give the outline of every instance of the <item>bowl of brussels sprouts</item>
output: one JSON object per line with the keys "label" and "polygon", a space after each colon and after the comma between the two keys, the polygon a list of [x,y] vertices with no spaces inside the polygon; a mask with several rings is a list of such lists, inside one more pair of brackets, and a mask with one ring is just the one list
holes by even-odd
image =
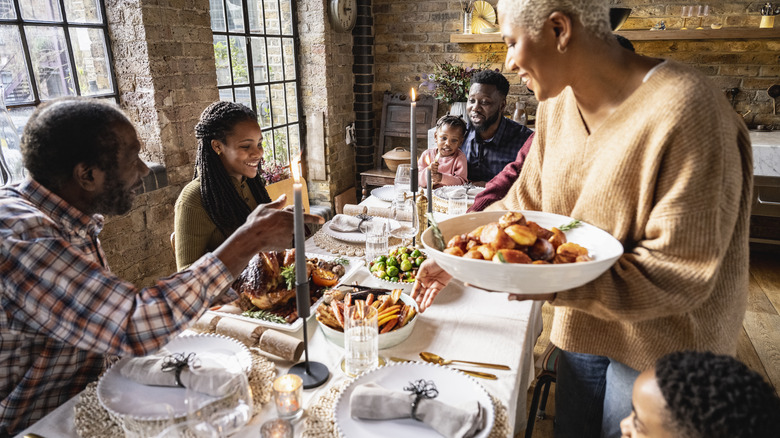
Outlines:
{"label": "bowl of brussels sprouts", "polygon": [[420,266],[427,258],[424,252],[419,249],[410,247],[398,247],[391,250],[385,255],[379,256],[368,264],[368,268],[372,275],[380,280],[394,288],[402,288],[405,290],[409,290],[414,282]]}

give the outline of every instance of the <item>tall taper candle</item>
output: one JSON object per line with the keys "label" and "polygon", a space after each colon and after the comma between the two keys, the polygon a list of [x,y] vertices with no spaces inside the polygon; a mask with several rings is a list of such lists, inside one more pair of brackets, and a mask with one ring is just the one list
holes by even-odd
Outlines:
{"label": "tall taper candle", "polygon": [[414,89],[412,87],[410,94],[411,98],[410,113],[410,137],[411,159],[411,184],[410,188],[413,194],[416,195],[418,188],[418,179],[417,148],[416,125],[416,97]]}
{"label": "tall taper candle", "polygon": [[291,169],[294,180],[293,188],[294,200],[294,231],[295,253],[296,291],[297,310],[298,316],[304,320],[310,315],[310,300],[309,287],[306,264],[304,222],[303,217],[304,211],[302,199],[302,185],[300,181],[301,174],[300,157],[292,162]]}
{"label": "tall taper candle", "polygon": [[426,194],[428,199],[428,203],[427,212],[432,213],[433,212],[432,208],[433,204],[432,191],[432,177],[431,170],[430,166],[426,168],[426,176],[427,190]]}

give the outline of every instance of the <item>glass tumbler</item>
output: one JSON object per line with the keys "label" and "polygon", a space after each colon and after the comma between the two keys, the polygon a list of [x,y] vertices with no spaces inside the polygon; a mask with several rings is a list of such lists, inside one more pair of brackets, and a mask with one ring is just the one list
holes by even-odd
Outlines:
{"label": "glass tumbler", "polygon": [[365,259],[367,265],[380,256],[388,254],[389,236],[388,227],[386,221],[375,217],[372,221],[365,223],[365,234],[366,238]]}
{"label": "glass tumbler", "polygon": [[397,168],[394,183],[394,193],[396,201],[403,201],[407,193],[411,193],[411,164],[400,164]]}
{"label": "glass tumbler", "polygon": [[465,189],[463,192],[459,191],[451,194],[448,200],[448,206],[447,213],[452,216],[456,216],[466,214],[468,207],[468,195]]}
{"label": "glass tumbler", "polygon": [[378,313],[376,308],[365,304],[365,301],[357,301],[345,309],[344,331],[345,341],[345,357],[344,370],[348,376],[353,377],[377,367],[378,363],[378,323],[377,319]]}

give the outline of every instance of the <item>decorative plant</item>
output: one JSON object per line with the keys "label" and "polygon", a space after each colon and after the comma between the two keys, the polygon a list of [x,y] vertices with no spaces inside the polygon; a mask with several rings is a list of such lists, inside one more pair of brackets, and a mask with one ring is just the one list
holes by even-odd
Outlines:
{"label": "decorative plant", "polygon": [[271,163],[264,162],[261,171],[261,175],[266,185],[274,183],[287,179],[291,177],[290,172],[289,166],[273,162]]}
{"label": "decorative plant", "polygon": [[463,102],[467,101],[472,75],[478,72],[487,69],[493,56],[491,54],[488,58],[481,62],[475,67],[466,67],[448,60],[435,65],[433,73],[422,75],[423,82],[419,86],[424,87],[437,99],[449,104],[457,102]]}

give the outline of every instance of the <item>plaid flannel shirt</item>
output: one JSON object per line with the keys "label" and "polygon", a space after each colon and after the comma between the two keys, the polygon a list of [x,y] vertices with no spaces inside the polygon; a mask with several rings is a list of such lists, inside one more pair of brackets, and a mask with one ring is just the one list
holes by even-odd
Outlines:
{"label": "plaid flannel shirt", "polygon": [[19,432],[82,390],[102,372],[108,355],[143,355],[156,351],[206,310],[211,300],[228,287],[233,279],[226,267],[213,255],[207,254],[187,270],[157,282],[154,286],[142,290],[110,273],[97,236],[103,225],[102,215],[87,216],[36,182],[28,180],[15,187],[0,188],[0,345],[0,437]]}
{"label": "plaid flannel shirt", "polygon": [[484,140],[480,139],[471,123],[469,123],[464,142],[461,150],[466,154],[468,166],[468,177],[470,181],[489,181],[503,170],[505,166],[515,160],[522,146],[533,131],[505,117],[501,117],[496,134],[490,139]]}

